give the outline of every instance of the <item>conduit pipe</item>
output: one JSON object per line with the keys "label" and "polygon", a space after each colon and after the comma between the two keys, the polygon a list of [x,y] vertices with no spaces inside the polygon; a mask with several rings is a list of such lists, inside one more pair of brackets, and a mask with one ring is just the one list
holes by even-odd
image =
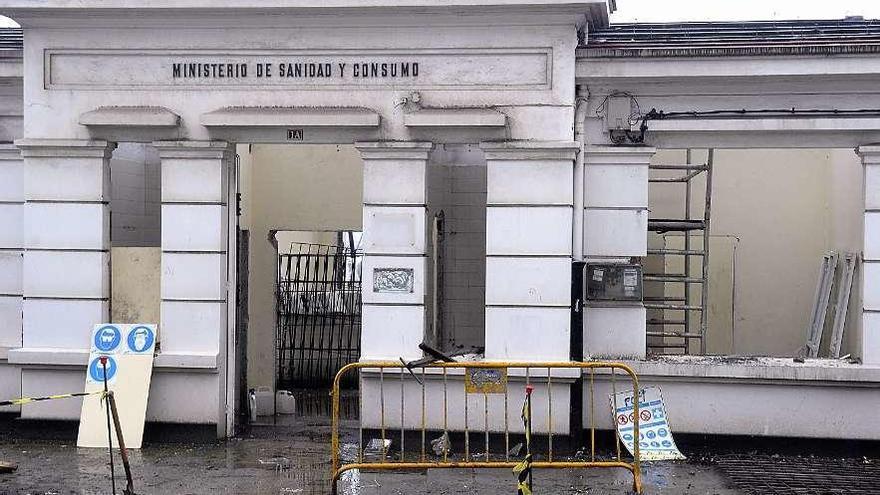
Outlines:
{"label": "conduit pipe", "polygon": [[585,170],[584,166],[586,142],[585,131],[585,120],[587,115],[589,91],[585,85],[578,85],[576,89],[574,125],[575,140],[580,148],[575,159],[573,183],[573,206],[572,255],[574,261],[583,261],[584,209],[585,201],[584,194]]}

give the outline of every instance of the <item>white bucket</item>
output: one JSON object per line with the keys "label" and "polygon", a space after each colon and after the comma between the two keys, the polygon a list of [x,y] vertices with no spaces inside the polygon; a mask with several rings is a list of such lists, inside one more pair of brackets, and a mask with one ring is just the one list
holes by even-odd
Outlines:
{"label": "white bucket", "polygon": [[269,387],[257,387],[254,391],[255,400],[254,401],[257,416],[268,416],[274,414],[273,395],[272,389]]}
{"label": "white bucket", "polygon": [[295,398],[291,392],[286,390],[279,390],[276,394],[276,406],[278,414],[295,414],[296,410],[295,403],[296,405]]}

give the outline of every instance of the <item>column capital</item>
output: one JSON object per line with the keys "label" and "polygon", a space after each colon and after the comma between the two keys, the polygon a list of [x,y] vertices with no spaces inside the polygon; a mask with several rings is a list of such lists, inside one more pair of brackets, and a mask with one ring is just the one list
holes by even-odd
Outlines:
{"label": "column capital", "polygon": [[413,141],[378,141],[374,142],[358,142],[354,143],[355,148],[359,151],[363,160],[427,160],[429,153],[434,147],[433,142]]}
{"label": "column capital", "polygon": [[55,157],[78,158],[109,158],[116,144],[101,140],[79,140],[57,139],[22,139],[15,142],[15,146],[20,150],[23,157]]}
{"label": "column capital", "polygon": [[616,164],[627,165],[647,165],[652,157],[657,151],[655,147],[635,146],[589,146],[584,149],[584,161],[585,165],[612,165]]}
{"label": "column capital", "polygon": [[212,140],[208,141],[197,141],[181,140],[179,141],[155,141],[152,143],[159,153],[160,158],[222,159],[225,155],[233,149],[232,145],[225,141]]}
{"label": "column capital", "polygon": [[480,143],[480,148],[484,151],[486,160],[574,160],[581,147],[578,142],[570,141],[532,141],[522,140],[520,141],[489,141]]}
{"label": "column capital", "polygon": [[0,161],[22,161],[22,154],[20,149],[14,144],[0,144]]}
{"label": "column capital", "polygon": [[867,165],[869,164],[873,165],[880,164],[880,144],[868,144],[856,147],[855,151],[862,159],[863,164]]}

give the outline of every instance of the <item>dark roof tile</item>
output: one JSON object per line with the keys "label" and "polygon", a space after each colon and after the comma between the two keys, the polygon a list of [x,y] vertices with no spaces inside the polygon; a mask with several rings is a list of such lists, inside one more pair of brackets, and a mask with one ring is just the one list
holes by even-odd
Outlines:
{"label": "dark roof tile", "polygon": [[843,53],[880,53],[880,20],[865,20],[859,17],[839,20],[718,22],[654,23],[636,23],[616,24],[588,34],[586,44],[582,44],[578,52],[579,57],[664,57],[760,55],[823,55]]}

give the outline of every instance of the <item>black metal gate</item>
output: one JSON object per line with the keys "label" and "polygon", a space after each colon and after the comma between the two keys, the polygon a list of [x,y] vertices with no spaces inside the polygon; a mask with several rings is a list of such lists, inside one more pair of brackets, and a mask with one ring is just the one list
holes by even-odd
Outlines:
{"label": "black metal gate", "polygon": [[[321,388],[330,386],[337,371],[344,365],[358,360],[360,353],[361,315],[361,267],[362,253],[349,247],[299,243],[292,245],[289,254],[279,254],[276,292],[277,302],[276,345],[277,367],[277,389]],[[355,382],[344,385],[356,386]]]}

